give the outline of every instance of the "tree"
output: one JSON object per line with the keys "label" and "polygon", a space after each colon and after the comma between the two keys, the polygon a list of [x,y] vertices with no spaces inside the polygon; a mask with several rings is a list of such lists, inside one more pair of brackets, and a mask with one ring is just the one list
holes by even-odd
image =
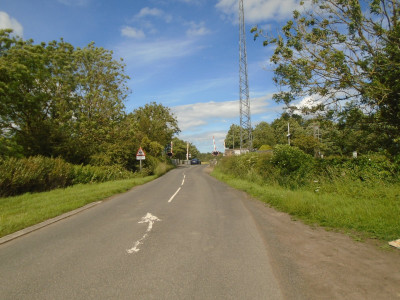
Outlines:
{"label": "tree", "polygon": [[240,126],[238,125],[232,124],[226,136],[225,141],[225,147],[229,149],[239,149],[240,147]]}
{"label": "tree", "polygon": [[126,85],[126,81],[129,77],[125,75],[124,64],[120,61],[114,60],[112,56],[112,51],[96,47],[91,42],[86,48],[78,48],[74,53],[74,62],[76,66],[75,79],[76,77],[76,88],[73,92],[76,98],[76,106],[73,114],[75,143],[79,147],[84,148],[86,153],[81,153],[80,156],[86,156],[90,157],[98,152],[98,146],[103,143],[113,143],[112,137],[109,133],[114,131],[114,129],[123,119],[125,115],[123,103],[127,96],[129,90]]}
{"label": "tree", "polygon": [[[32,40],[27,41],[11,36],[12,30],[0,30],[0,128],[3,139],[8,139],[8,145],[15,145],[19,152],[24,155],[60,156],[71,162],[78,163],[88,163],[93,155],[99,152],[102,144],[111,142],[113,137],[109,134],[114,131],[115,126],[121,122],[125,115],[123,102],[127,95],[128,90],[125,81],[129,78],[125,75],[123,63],[112,58],[112,52],[104,49],[95,47],[93,43],[84,48],[75,48],[62,40],[35,45]],[[14,152],[2,149],[0,155]]]}
{"label": "tree", "polygon": [[277,36],[269,36],[256,28],[252,29],[256,38],[261,35],[265,37],[264,45],[274,44],[276,46],[271,61],[276,65],[274,81],[281,90],[273,96],[275,100],[290,106],[300,100],[309,99],[309,105],[302,108],[312,112],[334,107],[338,110],[344,102],[353,101],[360,108],[374,116],[374,122],[379,123],[377,130],[386,134],[392,143],[391,148],[400,151],[398,144],[400,133],[400,105],[398,99],[400,88],[399,79],[400,73],[400,2],[396,0],[312,0],[303,2],[303,11],[294,11],[293,16],[282,29],[282,33]]}
{"label": "tree", "polygon": [[276,141],[273,128],[266,122],[260,122],[260,123],[256,125],[252,133],[253,133],[253,144],[254,148],[259,148],[264,145],[275,146],[276,142]]}
{"label": "tree", "polygon": [[169,108],[157,103],[153,102],[144,106],[133,111],[134,112],[129,115],[136,124],[142,136],[142,137],[147,136],[151,141],[155,141],[164,146],[171,142],[172,138],[174,134],[178,134],[180,131],[176,117],[174,115]]}
{"label": "tree", "polygon": [[[176,137],[172,139],[173,143],[173,158],[184,160],[186,160],[187,148],[187,144],[189,143]],[[197,147],[190,143],[189,144],[189,154],[191,154],[191,158],[193,158],[197,157],[200,153],[197,148]]]}
{"label": "tree", "polygon": [[50,83],[51,72],[48,67],[49,63],[48,57],[44,45],[33,45],[32,41],[24,41],[20,38],[10,37],[11,31],[3,30],[0,33],[1,52],[0,61],[0,111],[1,129],[6,132],[22,146],[26,154],[31,155],[36,154],[51,155],[51,144],[50,140],[52,127],[50,122],[51,118],[51,97],[49,91],[52,87]]}
{"label": "tree", "polygon": [[275,120],[271,124],[272,129],[273,127],[276,143],[279,144],[288,144],[288,136],[287,138],[288,130],[288,123],[290,128],[291,139],[295,139],[306,134],[302,126],[304,121],[302,117],[298,115],[290,115],[287,113],[283,113],[280,118]]}

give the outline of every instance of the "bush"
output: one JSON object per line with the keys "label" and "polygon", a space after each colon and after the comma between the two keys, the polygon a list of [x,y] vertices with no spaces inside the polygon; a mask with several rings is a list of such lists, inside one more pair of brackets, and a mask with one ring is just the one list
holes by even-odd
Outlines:
{"label": "bush", "polygon": [[345,180],[373,182],[385,181],[386,182],[394,182],[398,181],[398,167],[396,163],[393,163],[385,156],[377,154],[370,154],[368,155],[364,155],[357,158],[336,157],[328,157],[317,161],[316,166],[317,173],[320,177],[324,177],[330,180],[344,179]]}
{"label": "bush", "polygon": [[292,188],[305,185],[310,181],[313,174],[314,168],[314,158],[310,155],[305,153],[297,147],[293,147],[288,145],[277,145],[274,150],[274,153],[271,162],[275,167],[279,173],[278,181],[280,185],[285,186]]}
{"label": "bush", "polygon": [[50,158],[39,156],[19,159],[14,158],[4,159],[0,159],[0,197],[9,196],[21,194],[29,192],[40,192],[58,188],[64,188],[71,185],[81,183],[103,182],[113,180],[132,178],[134,174],[120,167],[114,166],[105,167],[89,166],[91,165],[84,166],[80,165],[76,166],[66,162],[60,158]]}
{"label": "bush", "polygon": [[20,194],[28,192],[46,191],[55,188],[64,187],[72,184],[74,174],[72,165],[67,163],[60,158],[55,159],[38,156],[32,157],[20,159],[12,158],[0,161],[0,196],[8,196]]}
{"label": "bush", "polygon": [[84,165],[74,166],[74,177],[73,184],[77,184],[81,183],[82,184],[100,182],[104,182],[113,180],[126,179],[133,177],[133,173],[128,171],[121,167],[117,166],[93,166],[89,165],[83,166]]}

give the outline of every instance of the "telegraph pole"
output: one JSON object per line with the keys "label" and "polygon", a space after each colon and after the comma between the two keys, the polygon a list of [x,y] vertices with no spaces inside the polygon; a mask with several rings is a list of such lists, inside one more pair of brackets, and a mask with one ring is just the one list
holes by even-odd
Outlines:
{"label": "telegraph pole", "polygon": [[[239,0],[239,88],[240,110],[240,152],[242,153],[244,145],[244,141],[247,137],[249,151],[253,150],[252,149],[252,136],[251,119],[250,110],[249,89],[248,80],[247,59],[246,42],[243,0]],[[249,136],[245,137],[246,133]]]}

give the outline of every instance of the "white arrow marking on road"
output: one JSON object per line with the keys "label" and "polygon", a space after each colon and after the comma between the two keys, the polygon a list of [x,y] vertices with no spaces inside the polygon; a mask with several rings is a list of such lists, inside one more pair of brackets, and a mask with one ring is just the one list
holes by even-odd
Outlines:
{"label": "white arrow marking on road", "polygon": [[146,216],[142,217],[141,221],[137,222],[140,223],[149,223],[146,232],[141,239],[135,242],[134,247],[131,248],[126,250],[128,254],[130,254],[138,252],[140,249],[137,247],[141,244],[143,244],[144,238],[145,240],[152,229],[153,225],[155,221],[161,221],[158,217],[154,216],[150,213],[147,213]]}

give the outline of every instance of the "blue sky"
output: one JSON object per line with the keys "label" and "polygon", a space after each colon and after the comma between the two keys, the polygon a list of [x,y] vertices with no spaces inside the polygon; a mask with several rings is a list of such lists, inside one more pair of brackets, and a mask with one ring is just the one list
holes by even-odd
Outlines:
{"label": "blue sky", "polygon": [[[153,101],[170,107],[178,119],[182,131],[179,137],[196,145],[201,152],[213,152],[213,139],[215,135],[217,150],[223,151],[223,141],[231,124],[239,124],[238,26],[237,21],[238,0],[106,0],[0,0],[0,28],[13,28],[17,34],[26,39],[33,39],[36,43],[62,39],[77,47],[83,47],[93,41],[100,47],[113,50],[115,58],[122,57],[126,65],[126,72],[131,78],[128,84],[132,92],[125,103],[127,112]],[[244,0],[245,10],[249,80],[252,120],[253,126],[262,121],[272,122],[282,111],[281,106],[274,103],[271,98],[276,89],[271,80],[272,76],[268,62],[271,52],[271,48],[263,48],[261,40],[254,42],[250,30],[253,24],[274,31],[290,17],[299,0]]]}

